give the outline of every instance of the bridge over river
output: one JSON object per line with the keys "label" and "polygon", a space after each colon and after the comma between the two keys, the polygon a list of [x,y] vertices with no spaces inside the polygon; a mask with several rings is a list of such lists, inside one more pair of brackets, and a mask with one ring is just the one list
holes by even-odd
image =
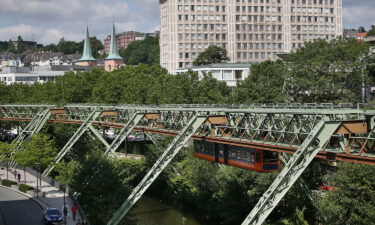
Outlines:
{"label": "bridge over river", "polygon": [[[327,104],[227,105],[102,105],[69,104],[67,105],[0,105],[0,120],[24,122],[25,126],[14,141],[17,150],[24,141],[30,140],[32,136],[40,131],[45,123],[57,123],[80,124],[78,129],[55,158],[54,162],[42,173],[46,177],[53,169],[55,164],[61,161],[78,139],[86,132],[91,132],[105,145],[105,154],[109,157],[117,157],[115,152],[128,135],[135,132],[147,133],[152,141],[158,144],[152,134],[175,136],[173,140],[143,179],[106,225],[117,225],[163,170],[190,139],[251,148],[261,150],[293,154],[273,183],[244,220],[242,224],[262,224],[283,197],[315,157],[332,162],[339,161],[375,165],[375,155],[374,146],[375,110],[361,105],[343,104],[339,105]],[[112,142],[108,143],[99,131],[99,127],[111,127],[119,129],[119,133]]]}

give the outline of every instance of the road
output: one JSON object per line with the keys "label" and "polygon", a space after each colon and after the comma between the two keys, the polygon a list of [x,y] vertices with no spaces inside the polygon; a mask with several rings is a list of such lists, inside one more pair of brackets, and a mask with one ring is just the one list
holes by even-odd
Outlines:
{"label": "road", "polygon": [[[22,195],[7,189],[0,187],[0,211],[2,215],[4,221],[4,225],[39,225],[43,224],[42,221],[42,211],[40,207],[33,201]],[[2,221],[0,221],[0,225],[2,225]]]}

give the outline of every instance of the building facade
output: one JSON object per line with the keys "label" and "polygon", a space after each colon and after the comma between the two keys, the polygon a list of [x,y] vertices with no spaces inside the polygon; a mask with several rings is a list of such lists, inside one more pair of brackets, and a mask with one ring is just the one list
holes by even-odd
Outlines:
{"label": "building facade", "polygon": [[165,67],[169,72],[174,73],[179,69],[190,67],[197,56],[211,45],[217,45],[226,48],[232,63],[259,62],[268,59],[276,59],[278,53],[288,53],[302,46],[304,42],[320,38],[330,40],[342,35],[342,0],[160,0],[160,17],[161,23],[160,32],[161,66]]}
{"label": "building facade", "polygon": [[53,81],[59,76],[64,76],[65,72],[72,71],[76,72],[77,71],[88,71],[92,69],[92,67],[80,67],[69,65],[53,65],[51,66],[44,66],[22,67],[3,67],[0,73],[0,82],[3,82],[8,85],[15,83],[29,84],[33,84],[37,82],[40,83],[44,83],[49,81]]}
{"label": "building facade", "polygon": [[245,63],[223,63],[219,64],[212,64],[201,66],[197,66],[189,68],[176,70],[176,73],[184,73],[189,71],[190,70],[197,72],[201,79],[204,74],[211,74],[213,78],[217,79],[217,80],[226,82],[227,86],[230,87],[236,87],[238,82],[244,80],[248,77],[251,68],[251,64]]}

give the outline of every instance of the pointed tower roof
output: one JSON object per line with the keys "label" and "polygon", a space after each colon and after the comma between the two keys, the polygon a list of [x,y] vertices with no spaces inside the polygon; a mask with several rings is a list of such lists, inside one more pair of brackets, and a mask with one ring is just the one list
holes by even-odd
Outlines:
{"label": "pointed tower roof", "polygon": [[84,48],[82,58],[78,61],[92,61],[96,59],[92,56],[92,51],[90,42],[89,31],[87,26],[85,41],[84,42]]}
{"label": "pointed tower roof", "polygon": [[118,51],[117,40],[115,32],[115,26],[113,22],[113,29],[111,37],[110,51],[108,57],[105,59],[110,60],[116,59],[121,59],[123,58],[119,55]]}

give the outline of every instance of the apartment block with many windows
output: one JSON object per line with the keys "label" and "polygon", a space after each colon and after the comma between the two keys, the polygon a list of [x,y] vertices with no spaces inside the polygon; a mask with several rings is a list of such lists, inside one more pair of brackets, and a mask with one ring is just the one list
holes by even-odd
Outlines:
{"label": "apartment block with many windows", "polygon": [[166,68],[172,73],[179,69],[190,67],[195,58],[210,45],[216,45],[226,48],[232,63],[260,62],[269,59],[276,59],[278,53],[287,53],[302,46],[304,42],[320,38],[330,40],[342,35],[342,0],[160,0],[160,13],[161,27],[160,33],[161,65]]}

